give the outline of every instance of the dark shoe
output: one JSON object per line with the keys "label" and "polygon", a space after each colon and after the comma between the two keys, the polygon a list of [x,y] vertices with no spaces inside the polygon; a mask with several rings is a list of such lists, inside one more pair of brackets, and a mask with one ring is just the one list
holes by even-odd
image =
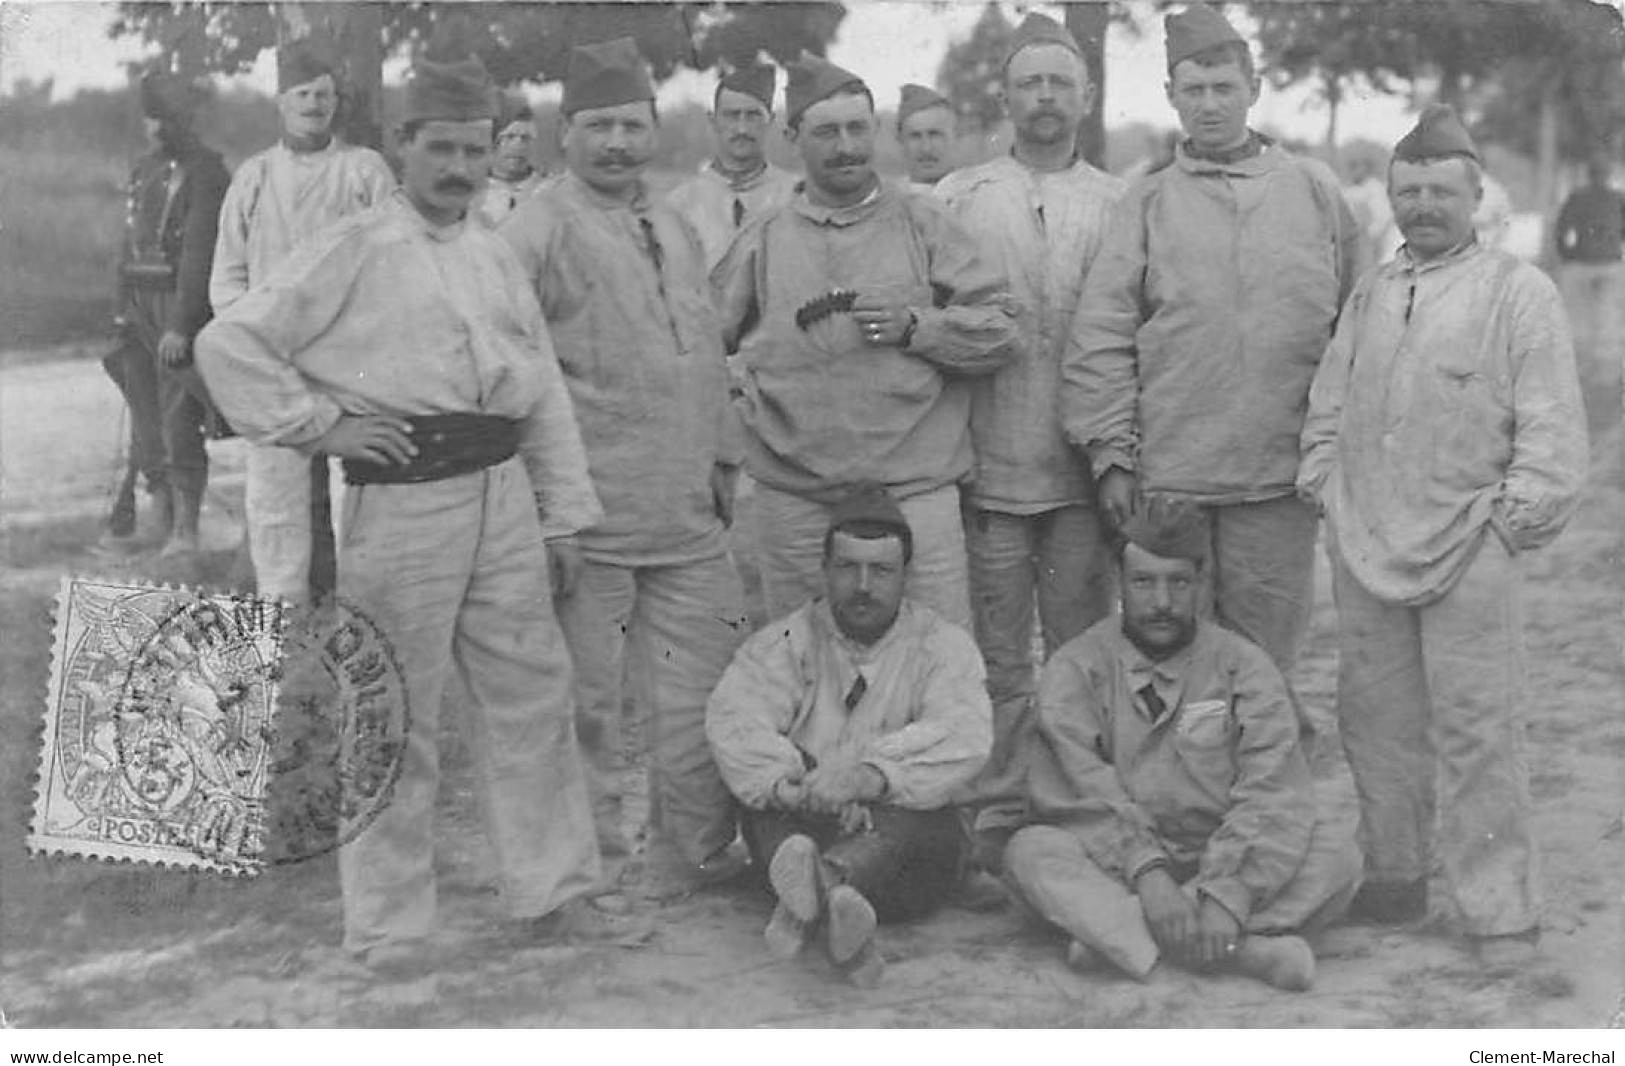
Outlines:
{"label": "dark shoe", "polygon": [[575,900],[543,916],[512,921],[513,939],[522,946],[549,945],[613,944],[631,946],[647,941],[654,931],[653,921],[635,914],[616,915],[603,912],[583,900]]}
{"label": "dark shoe", "polygon": [[1367,881],[1361,886],[1351,902],[1347,914],[1348,921],[1362,924],[1395,925],[1421,921],[1428,915],[1428,892],[1426,879],[1406,882]]}
{"label": "dark shoe", "polygon": [[1004,909],[1010,902],[1010,895],[1003,882],[988,872],[973,867],[961,878],[950,901],[953,906],[974,913],[990,913]]}
{"label": "dark shoe", "polygon": [[860,892],[848,885],[842,884],[829,889],[827,905],[827,940],[830,957],[837,965],[844,966],[857,963],[859,954],[866,948],[872,948],[877,921],[873,907]]}

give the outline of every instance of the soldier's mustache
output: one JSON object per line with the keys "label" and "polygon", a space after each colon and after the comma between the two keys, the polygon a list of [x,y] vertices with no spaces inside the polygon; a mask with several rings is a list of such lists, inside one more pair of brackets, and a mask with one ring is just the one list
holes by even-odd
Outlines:
{"label": "soldier's mustache", "polygon": [[471,192],[475,189],[473,183],[467,179],[456,177],[447,177],[436,182],[434,189],[438,192]]}
{"label": "soldier's mustache", "polygon": [[868,157],[864,155],[850,154],[839,154],[830,159],[828,165],[833,168],[856,166],[861,166],[868,163]]}

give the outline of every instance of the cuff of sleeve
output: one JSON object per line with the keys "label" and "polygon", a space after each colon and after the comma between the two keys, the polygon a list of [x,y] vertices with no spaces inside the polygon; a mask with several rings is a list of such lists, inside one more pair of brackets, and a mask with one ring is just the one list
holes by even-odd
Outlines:
{"label": "cuff of sleeve", "polygon": [[317,455],[317,444],[336,424],[345,413],[334,400],[318,393],[312,395],[312,411],[293,431],[274,435],[268,443],[289,447],[307,456]]}
{"label": "cuff of sleeve", "polygon": [[1199,883],[1197,887],[1197,893],[1199,897],[1211,899],[1225,909],[1240,925],[1245,926],[1251,911],[1251,897],[1246,887],[1238,879],[1225,877]]}
{"label": "cuff of sleeve", "polygon": [[881,802],[891,798],[894,791],[894,782],[893,773],[886,763],[872,759],[866,759],[860,764],[871,768],[879,773],[883,782],[882,789],[878,796],[872,797],[872,802]]}
{"label": "cuff of sleeve", "polygon": [[1124,868],[1124,875],[1128,884],[1131,888],[1139,876],[1154,868],[1160,867],[1167,868],[1169,864],[1168,856],[1159,848],[1145,848],[1131,854]]}
{"label": "cuff of sleeve", "polygon": [[914,315],[914,325],[906,346],[899,344],[899,350],[909,355],[920,355],[933,350],[940,344],[940,339],[942,315],[936,308],[909,307],[910,312]]}
{"label": "cuff of sleeve", "polygon": [[1130,454],[1122,449],[1114,447],[1101,447],[1087,450],[1092,469],[1097,482],[1110,470],[1115,468],[1131,474],[1136,473],[1136,466]]}

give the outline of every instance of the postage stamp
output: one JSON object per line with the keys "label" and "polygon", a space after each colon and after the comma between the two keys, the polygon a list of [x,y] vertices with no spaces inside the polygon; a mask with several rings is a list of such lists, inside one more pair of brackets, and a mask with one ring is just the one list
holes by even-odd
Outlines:
{"label": "postage stamp", "polygon": [[386,637],[362,612],[341,603],[297,612],[273,600],[65,577],[59,596],[30,849],[34,851],[244,873],[325,853],[364,829],[387,804],[400,767],[410,716],[404,680]]}
{"label": "postage stamp", "polygon": [[242,873],[252,869],[263,846],[261,828],[279,669],[279,645],[284,619],[281,605],[249,598],[204,595],[173,588],[64,578],[59,591],[34,813],[28,844],[32,851]]}

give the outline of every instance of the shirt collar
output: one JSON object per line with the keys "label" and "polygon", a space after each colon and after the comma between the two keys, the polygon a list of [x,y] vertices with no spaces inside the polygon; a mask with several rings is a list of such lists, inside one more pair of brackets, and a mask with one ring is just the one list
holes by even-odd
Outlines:
{"label": "shirt collar", "polygon": [[881,178],[870,193],[861,201],[855,204],[839,207],[833,207],[814,203],[808,195],[803,181],[798,187],[798,193],[792,204],[798,213],[819,224],[841,227],[854,225],[870,217],[879,206],[895,195],[886,181]]}
{"label": "shirt collar", "polygon": [[454,240],[462,234],[466,228],[469,216],[468,210],[458,221],[445,225],[437,225],[422,214],[412,202],[409,195],[404,188],[398,187],[391,195],[390,205],[397,213],[411,222],[415,222],[416,229],[432,241],[446,243]]}
{"label": "shirt collar", "polygon": [[1214,170],[1249,173],[1263,169],[1267,162],[1267,149],[1274,147],[1274,140],[1249,128],[1247,141],[1233,148],[1217,151],[1209,151],[1195,148],[1188,139],[1181,142],[1176,153],[1176,161],[1185,169],[1197,172],[1210,172]]}
{"label": "shirt collar", "polygon": [[733,191],[747,191],[759,184],[766,177],[771,165],[764,159],[756,169],[744,174],[737,174],[724,169],[714,157],[705,167]]}
{"label": "shirt collar", "polygon": [[1475,229],[1458,247],[1443,255],[1429,260],[1416,259],[1412,254],[1407,243],[1401,247],[1394,257],[1393,263],[1398,272],[1420,274],[1447,267],[1474,257],[1485,250],[1485,246],[1478,241]]}
{"label": "shirt collar", "polygon": [[635,213],[642,213],[650,207],[647,184],[640,179],[635,193],[631,201],[624,201],[600,192],[582,179],[574,171],[566,171],[565,180],[576,192],[578,196],[588,201],[591,205],[607,211],[619,209],[625,209]]}
{"label": "shirt collar", "polygon": [[1196,648],[1204,639],[1208,623],[1199,620],[1196,631],[1190,643],[1170,657],[1160,660],[1153,660],[1138,648],[1119,627],[1118,634],[1121,647],[1120,655],[1131,689],[1137,690],[1152,681],[1166,688],[1179,685],[1187,673]]}

